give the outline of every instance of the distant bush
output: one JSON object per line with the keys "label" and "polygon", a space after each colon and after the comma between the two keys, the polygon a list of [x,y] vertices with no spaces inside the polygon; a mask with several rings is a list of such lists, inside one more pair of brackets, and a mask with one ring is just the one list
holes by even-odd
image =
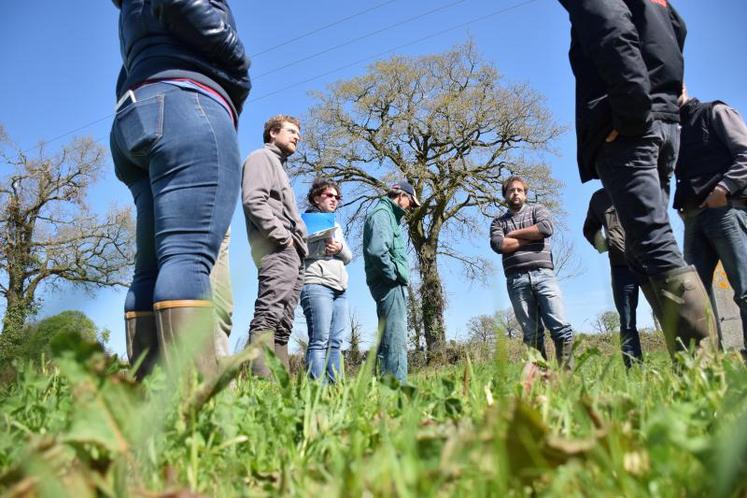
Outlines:
{"label": "distant bush", "polygon": [[20,332],[15,334],[13,340],[5,342],[5,347],[0,350],[0,381],[4,384],[15,378],[16,370],[15,365],[30,363],[38,365],[44,361],[50,360],[54,355],[55,343],[60,344],[64,342],[82,342],[94,344],[104,351],[104,344],[108,341],[110,332],[105,329],[99,329],[93,321],[80,311],[68,310],[47,318],[27,324]]}

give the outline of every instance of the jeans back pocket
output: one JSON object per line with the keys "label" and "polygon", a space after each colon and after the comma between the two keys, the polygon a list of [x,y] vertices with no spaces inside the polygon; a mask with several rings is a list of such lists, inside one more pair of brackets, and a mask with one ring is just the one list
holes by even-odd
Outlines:
{"label": "jeans back pocket", "polygon": [[119,147],[128,155],[135,157],[140,157],[148,155],[163,134],[164,106],[165,95],[160,94],[138,101],[134,102],[119,112],[116,117],[114,127]]}

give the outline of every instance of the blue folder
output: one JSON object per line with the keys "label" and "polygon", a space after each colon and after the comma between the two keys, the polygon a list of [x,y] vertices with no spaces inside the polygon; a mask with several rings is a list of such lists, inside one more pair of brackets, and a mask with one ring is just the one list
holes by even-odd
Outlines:
{"label": "blue folder", "polygon": [[335,213],[303,213],[301,216],[307,228],[308,237],[311,238],[320,233],[327,232],[335,227]]}

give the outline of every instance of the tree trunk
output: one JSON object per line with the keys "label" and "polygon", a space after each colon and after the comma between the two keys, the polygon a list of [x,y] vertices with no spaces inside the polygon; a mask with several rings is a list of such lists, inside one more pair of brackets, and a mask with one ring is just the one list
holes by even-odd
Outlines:
{"label": "tree trunk", "polygon": [[15,356],[15,352],[19,342],[20,336],[23,332],[23,327],[27,318],[32,310],[32,305],[22,298],[17,297],[11,293],[6,300],[6,311],[3,320],[2,334],[0,336],[0,356],[7,358],[11,358]]}
{"label": "tree trunk", "polygon": [[423,328],[428,354],[432,353],[439,349],[445,341],[445,330],[443,320],[445,304],[442,284],[437,263],[436,244],[425,243],[420,248],[416,248],[418,256],[419,270],[421,277],[421,300]]}

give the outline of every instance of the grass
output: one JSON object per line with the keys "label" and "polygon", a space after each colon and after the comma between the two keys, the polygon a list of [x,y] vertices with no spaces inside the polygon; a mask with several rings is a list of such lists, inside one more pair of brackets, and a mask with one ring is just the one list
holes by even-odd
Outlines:
{"label": "grass", "polygon": [[525,391],[521,377],[523,362],[510,360],[512,344],[500,342],[491,361],[473,363],[469,358],[458,365],[418,372],[406,387],[372,377],[366,367],[342,385],[323,387],[278,371],[276,383],[239,378],[234,390],[223,390],[198,410],[186,408],[181,388],[159,371],[143,385],[136,385],[102,354],[73,347],[61,353],[49,369],[21,368],[17,381],[0,394],[0,492],[8,496],[355,496],[427,497],[432,496],[747,496],[747,369],[737,356],[682,358],[676,370],[664,353],[649,354],[645,365],[626,373],[618,355],[605,355],[593,344],[581,345],[574,373],[554,372]]}

